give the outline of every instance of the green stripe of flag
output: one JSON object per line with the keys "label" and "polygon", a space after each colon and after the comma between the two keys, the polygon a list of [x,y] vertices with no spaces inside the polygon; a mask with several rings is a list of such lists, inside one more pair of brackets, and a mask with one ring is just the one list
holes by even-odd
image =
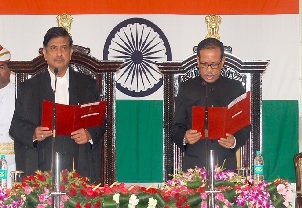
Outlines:
{"label": "green stripe of flag", "polygon": [[295,182],[295,173],[293,159],[294,155],[299,152],[298,135],[299,128],[298,125],[299,118],[298,105],[298,100],[263,100],[262,106],[263,114],[263,146],[264,166],[264,170],[265,180],[272,181],[279,177],[285,179],[287,179],[291,182]]}
{"label": "green stripe of flag", "polygon": [[117,180],[121,182],[162,182],[163,178],[163,100],[116,100],[116,168]]}

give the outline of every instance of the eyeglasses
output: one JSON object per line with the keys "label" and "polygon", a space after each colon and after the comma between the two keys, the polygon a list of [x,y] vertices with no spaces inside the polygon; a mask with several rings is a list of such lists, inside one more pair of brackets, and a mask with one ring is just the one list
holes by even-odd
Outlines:
{"label": "eyeglasses", "polygon": [[62,52],[69,51],[70,47],[71,46],[66,45],[60,46],[52,45],[47,48],[49,48],[51,52],[56,52],[60,49]]}
{"label": "eyeglasses", "polygon": [[219,63],[215,63],[209,64],[205,62],[200,62],[199,64],[200,68],[203,68],[204,69],[209,67],[210,65],[211,69],[218,69],[220,64],[222,60],[221,59]]}

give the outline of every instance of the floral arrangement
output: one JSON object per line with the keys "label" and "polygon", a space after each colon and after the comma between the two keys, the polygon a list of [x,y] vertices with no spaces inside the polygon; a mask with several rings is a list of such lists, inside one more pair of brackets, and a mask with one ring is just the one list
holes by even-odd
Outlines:
{"label": "floral arrangement", "polygon": [[[114,183],[110,185],[105,184],[104,186],[88,184],[88,178],[82,177],[77,173],[65,170],[61,172],[61,185],[60,189],[63,194],[60,198],[60,207],[69,208],[117,208],[184,208],[207,208],[206,173],[205,168],[190,169],[186,172],[180,172],[172,177],[174,178],[156,188],[152,187],[142,187],[137,185],[127,186],[123,183]],[[292,191],[287,180],[277,179],[271,183],[264,181],[256,185],[251,178],[241,176],[231,171],[224,171],[220,168],[215,168],[215,196],[216,207],[222,208],[227,207],[274,207],[278,208],[289,207]],[[10,190],[0,190],[0,207],[6,208],[31,207],[45,208],[52,207],[51,187],[52,177],[51,172],[45,172],[37,171],[35,175],[27,176],[23,178],[22,184],[17,184]]]}

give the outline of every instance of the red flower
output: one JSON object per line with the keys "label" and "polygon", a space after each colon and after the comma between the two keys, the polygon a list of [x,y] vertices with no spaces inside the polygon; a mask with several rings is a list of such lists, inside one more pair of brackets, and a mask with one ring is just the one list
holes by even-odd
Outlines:
{"label": "red flower", "polygon": [[206,188],[204,187],[199,187],[196,191],[196,192],[201,193],[205,193]]}
{"label": "red flower", "polygon": [[24,187],[28,185],[28,183],[32,182],[30,181],[35,181],[35,179],[34,175],[29,175],[31,176],[26,176],[23,178],[22,185]]}
{"label": "red flower", "polygon": [[75,189],[71,188],[69,192],[70,196],[72,197],[76,196],[77,192]]}
{"label": "red flower", "polygon": [[94,206],[94,208],[101,208],[101,202],[99,201],[97,201]]}
{"label": "red flower", "polygon": [[169,202],[170,200],[170,196],[164,195],[163,197],[166,202]]}
{"label": "red flower", "polygon": [[187,200],[186,196],[181,195],[178,193],[176,193],[175,196],[176,201],[176,205],[177,207],[181,206],[187,202]]}
{"label": "red flower", "polygon": [[84,196],[91,197],[96,197],[95,194],[95,193],[91,187],[87,187],[83,190],[81,190],[81,194],[82,192]]}
{"label": "red flower", "polygon": [[69,184],[71,185],[69,186],[76,188],[80,187],[74,182],[73,182]]}
{"label": "red flower", "polygon": [[127,190],[131,191],[129,192],[135,194],[139,192],[141,188],[139,188],[141,187],[137,185],[133,185]]}
{"label": "red flower", "polygon": [[62,176],[66,176],[67,177],[69,171],[66,169],[65,169],[60,172],[62,172]]}
{"label": "red flower", "polygon": [[[18,189],[22,187],[23,187],[23,183],[22,184],[16,183],[15,185],[14,183],[13,189]],[[26,185],[27,184],[24,185],[25,187]]]}
{"label": "red flower", "polygon": [[46,180],[46,179],[45,175],[41,174],[37,174],[37,177],[39,181],[45,182]]}
{"label": "red flower", "polygon": [[82,177],[81,180],[82,184],[86,184],[88,182],[88,178],[84,177]]}
{"label": "red flower", "polygon": [[67,183],[68,181],[68,177],[65,175],[63,175],[62,178],[62,182]]}
{"label": "red flower", "polygon": [[74,207],[77,208],[81,208],[81,206],[80,202],[77,202],[76,206]]}
{"label": "red flower", "polygon": [[81,177],[77,172],[73,172],[72,174],[72,178],[77,178]]}
{"label": "red flower", "polygon": [[60,190],[64,192],[65,190],[66,192],[66,186],[63,184],[60,185]]}
{"label": "red flower", "polygon": [[116,185],[112,187],[112,192],[114,193],[118,193],[127,194],[128,192],[128,187],[126,187],[124,183],[122,183],[117,185]]}
{"label": "red flower", "polygon": [[108,195],[112,193],[112,191],[111,187],[107,184],[105,184],[103,188],[104,194],[107,194]]}
{"label": "red flower", "polygon": [[155,194],[159,191],[155,188],[151,188],[141,187],[141,190],[147,193],[151,194]]}
{"label": "red flower", "polygon": [[95,188],[95,186],[91,186],[92,189],[94,189],[94,196],[102,196],[103,194],[103,193],[102,189],[98,187],[99,188]]}
{"label": "red flower", "polygon": [[84,207],[87,208],[91,208],[92,206],[90,202],[89,202],[87,203],[86,203]]}

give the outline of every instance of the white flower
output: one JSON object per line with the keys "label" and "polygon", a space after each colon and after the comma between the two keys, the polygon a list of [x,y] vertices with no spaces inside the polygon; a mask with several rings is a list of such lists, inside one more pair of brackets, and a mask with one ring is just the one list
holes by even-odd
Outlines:
{"label": "white flower", "polygon": [[285,195],[287,190],[286,189],[285,185],[283,184],[279,184],[277,187],[277,189],[278,193],[284,196]]}
{"label": "white flower", "polygon": [[149,197],[148,206],[147,208],[156,208],[157,202],[157,200],[152,197],[150,199]]}
{"label": "white flower", "polygon": [[282,195],[284,199],[284,200],[283,204],[287,207],[289,206],[291,198],[292,198],[292,191],[289,184],[287,183],[285,184],[279,184],[277,187],[277,189],[278,193]]}
{"label": "white flower", "polygon": [[138,204],[139,200],[135,194],[132,194],[130,197],[129,201],[128,208],[136,208],[134,207]]}
{"label": "white flower", "polygon": [[113,196],[113,200],[117,203],[115,204],[119,204],[119,200],[120,194],[119,193],[115,193]]}

